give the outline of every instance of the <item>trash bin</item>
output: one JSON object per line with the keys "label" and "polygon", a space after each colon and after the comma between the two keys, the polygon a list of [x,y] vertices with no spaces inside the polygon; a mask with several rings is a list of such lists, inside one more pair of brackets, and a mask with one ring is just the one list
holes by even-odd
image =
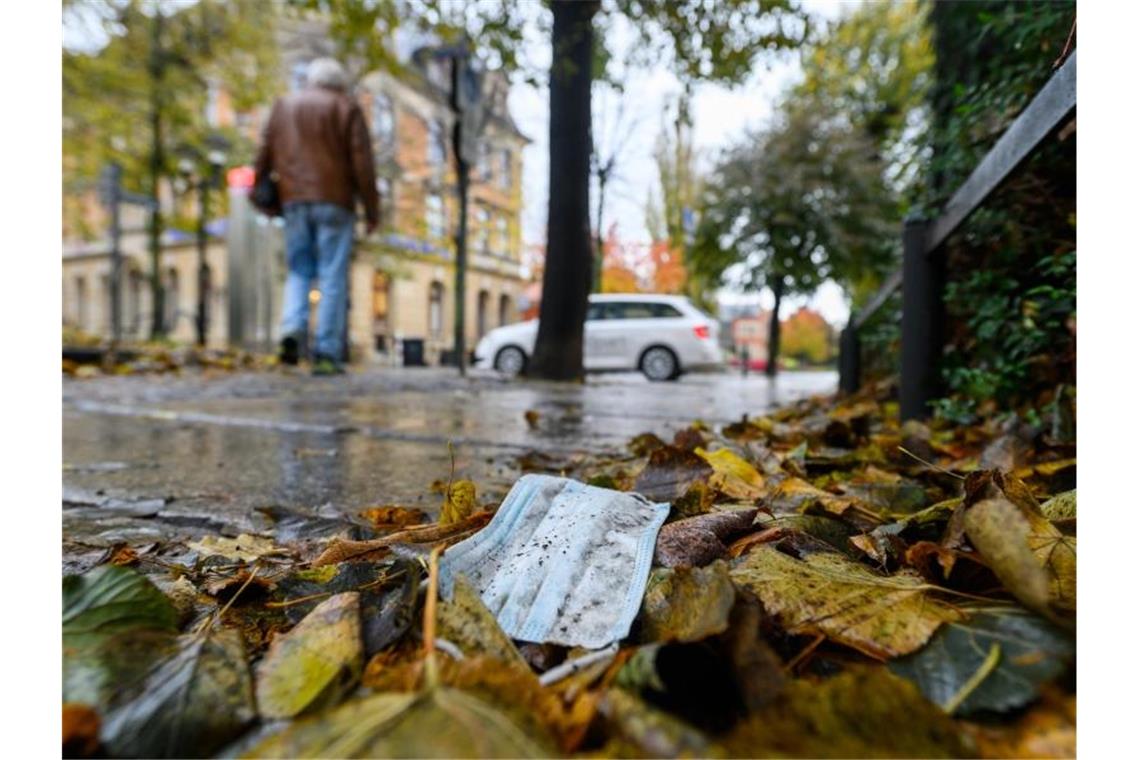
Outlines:
{"label": "trash bin", "polygon": [[414,366],[425,366],[424,355],[425,343],[424,339],[406,338],[402,340],[403,350],[403,365],[407,367]]}
{"label": "trash bin", "polygon": [[447,366],[452,367],[457,366],[456,355],[456,351],[453,349],[445,349],[440,351],[440,357],[439,362],[441,366]]}

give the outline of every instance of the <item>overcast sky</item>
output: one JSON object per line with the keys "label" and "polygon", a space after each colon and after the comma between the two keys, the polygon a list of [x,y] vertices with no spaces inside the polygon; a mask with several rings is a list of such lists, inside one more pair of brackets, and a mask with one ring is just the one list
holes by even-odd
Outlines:
{"label": "overcast sky", "polygon": [[[604,226],[617,223],[620,238],[629,241],[649,241],[644,212],[647,193],[660,187],[652,154],[668,105],[675,102],[682,85],[670,71],[664,68],[653,71],[632,71],[625,81],[627,114],[637,123],[617,170],[621,181],[608,187]],[[789,55],[767,67],[760,65],[746,82],[735,89],[705,83],[695,88],[692,109],[694,141],[700,161],[707,166],[722,148],[738,139],[749,126],[763,124],[771,115],[779,94],[798,79],[801,72],[797,56]],[[513,86],[509,102],[512,114],[522,131],[534,142],[525,149],[523,232],[525,244],[544,244],[548,193],[548,98],[546,89],[519,82]],[[811,299],[788,299],[782,310],[782,317],[807,302],[833,324],[845,324],[849,310],[839,287],[829,282]],[[612,125],[618,111],[620,97],[603,87],[595,87],[594,108],[596,126],[602,116]],[[805,0],[806,9],[822,18],[834,19],[853,5],[835,0]],[[549,40],[534,34],[527,44],[527,55],[532,65],[549,65]],[[632,34],[620,18],[612,25],[610,43],[619,50],[631,41]],[[771,295],[765,292],[760,298],[761,306],[771,307]],[[743,300],[725,292],[724,300]]]}

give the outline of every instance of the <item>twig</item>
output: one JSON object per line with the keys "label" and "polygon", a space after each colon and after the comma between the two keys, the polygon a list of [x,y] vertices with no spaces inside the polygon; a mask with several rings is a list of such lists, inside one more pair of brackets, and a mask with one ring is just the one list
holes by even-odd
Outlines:
{"label": "twig", "polygon": [[558,666],[551,669],[540,676],[539,683],[543,686],[548,686],[561,680],[595,663],[614,658],[618,654],[619,645],[615,642],[602,649],[565,662]]}
{"label": "twig", "polygon": [[437,663],[435,657],[436,617],[439,577],[439,557],[441,553],[441,548],[437,547],[432,550],[429,559],[429,581],[424,609],[423,635],[425,651],[425,664],[426,684],[427,688],[434,688],[438,683],[439,679]]}
{"label": "twig", "polygon": [[790,673],[811,655],[825,639],[825,634],[818,634],[815,639],[806,646],[790,661],[784,667],[784,671]]}
{"label": "twig", "polygon": [[900,445],[896,448],[916,460],[920,463],[930,468],[961,480],[966,480],[966,477],[955,473],[932,463],[922,458]]}

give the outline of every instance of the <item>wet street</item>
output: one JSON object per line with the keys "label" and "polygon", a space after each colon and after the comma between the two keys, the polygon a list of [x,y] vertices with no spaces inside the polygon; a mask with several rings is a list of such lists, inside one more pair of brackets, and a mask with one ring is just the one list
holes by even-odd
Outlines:
{"label": "wet street", "polygon": [[[92,546],[265,529],[264,508],[335,518],[374,504],[398,504],[436,510],[440,498],[428,489],[432,482],[450,476],[449,440],[455,448],[455,476],[475,481],[481,501],[503,496],[519,474],[518,456],[535,451],[558,455],[620,448],[633,436],[648,430],[667,437],[698,419],[717,426],[808,396],[835,390],[835,372],[787,372],[771,383],[761,375],[689,375],[674,383],[650,383],[637,374],[596,375],[583,385],[508,381],[483,373],[463,380],[450,369],[390,369],[368,368],[335,379],[280,372],[117,377],[65,381],[63,397],[64,539]],[[532,425],[526,412],[538,412]]]}

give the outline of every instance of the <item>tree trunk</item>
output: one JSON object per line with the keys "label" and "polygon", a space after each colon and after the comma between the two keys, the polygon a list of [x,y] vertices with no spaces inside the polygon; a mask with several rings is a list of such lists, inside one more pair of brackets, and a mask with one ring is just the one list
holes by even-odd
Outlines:
{"label": "tree trunk", "polygon": [[592,274],[592,291],[600,293],[602,289],[602,277],[604,264],[603,215],[606,184],[608,179],[606,171],[601,171],[599,175],[595,239],[596,250],[594,257],[594,264]]}
{"label": "tree trunk", "polygon": [[591,142],[591,90],[593,55],[592,19],[599,6],[599,2],[575,2],[571,0],[553,1],[552,63],[550,81],[550,134],[548,238],[539,326],[534,354],[529,364],[528,375],[555,380],[581,379],[583,371],[582,361],[584,324],[591,281],[592,250],[588,208]]}
{"label": "tree trunk", "polygon": [[768,377],[772,378],[776,377],[780,350],[780,329],[779,312],[784,291],[784,276],[776,276],[770,284],[774,297],[774,304],[769,324],[768,345],[768,354],[765,372]]}
{"label": "tree trunk", "polygon": [[165,333],[165,322],[164,293],[161,275],[162,250],[161,246],[162,220],[159,202],[159,188],[165,161],[163,150],[162,109],[161,99],[163,95],[165,61],[162,46],[162,33],[163,17],[160,9],[156,8],[152,26],[150,58],[148,67],[151,107],[150,119],[151,135],[150,178],[150,194],[153,205],[150,211],[149,244],[151,267],[152,309],[150,336],[152,340],[162,338]]}

